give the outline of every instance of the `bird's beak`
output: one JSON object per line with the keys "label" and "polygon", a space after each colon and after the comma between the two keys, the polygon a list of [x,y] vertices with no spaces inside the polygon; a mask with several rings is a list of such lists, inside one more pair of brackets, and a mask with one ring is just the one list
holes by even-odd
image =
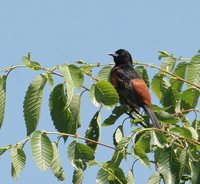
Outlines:
{"label": "bird's beak", "polygon": [[119,55],[115,53],[109,53],[107,54],[113,57],[117,57]]}

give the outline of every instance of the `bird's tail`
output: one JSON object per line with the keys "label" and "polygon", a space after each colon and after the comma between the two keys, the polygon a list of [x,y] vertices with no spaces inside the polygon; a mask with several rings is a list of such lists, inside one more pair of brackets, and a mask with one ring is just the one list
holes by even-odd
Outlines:
{"label": "bird's tail", "polygon": [[145,110],[148,114],[152,122],[154,127],[157,128],[161,129],[162,128],[156,116],[150,107],[146,105],[144,105],[144,108]]}

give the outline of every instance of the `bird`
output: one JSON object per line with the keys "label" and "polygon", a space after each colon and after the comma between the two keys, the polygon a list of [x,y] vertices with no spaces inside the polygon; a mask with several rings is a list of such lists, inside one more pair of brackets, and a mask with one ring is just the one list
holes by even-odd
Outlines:
{"label": "bird", "polygon": [[138,112],[138,108],[142,107],[144,110],[149,116],[151,120],[154,127],[157,128],[161,129],[161,125],[158,120],[152,109],[152,105],[150,92],[148,87],[147,85],[138,72],[134,69],[133,64],[132,56],[131,55],[127,50],[123,49],[119,49],[114,53],[109,53],[109,55],[113,57],[115,65],[114,66],[111,70],[111,82],[114,87],[116,90],[119,96],[120,100],[121,103],[127,105],[134,111]]}

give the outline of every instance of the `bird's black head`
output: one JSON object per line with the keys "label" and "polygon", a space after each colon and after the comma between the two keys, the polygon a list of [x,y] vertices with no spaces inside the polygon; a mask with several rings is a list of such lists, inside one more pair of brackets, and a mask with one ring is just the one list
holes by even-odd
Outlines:
{"label": "bird's black head", "polygon": [[121,49],[117,50],[114,54],[110,53],[112,54],[108,54],[111,55],[114,59],[114,63],[115,61],[116,66],[121,65],[132,65],[133,63],[131,55],[127,50],[123,49]]}

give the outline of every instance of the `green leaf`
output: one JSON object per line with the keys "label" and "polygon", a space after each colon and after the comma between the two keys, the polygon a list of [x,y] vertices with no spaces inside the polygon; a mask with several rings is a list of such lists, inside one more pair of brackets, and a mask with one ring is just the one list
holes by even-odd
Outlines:
{"label": "green leaf", "polygon": [[147,154],[148,153],[150,152],[150,132],[146,132],[141,135],[140,134],[136,136],[136,140],[135,145],[133,151],[133,153],[145,166],[150,168],[150,162],[148,157]]}
{"label": "green leaf", "polygon": [[189,156],[187,150],[189,149],[187,147],[182,150],[181,151],[180,156],[179,154],[180,166],[180,176],[182,176],[185,172],[185,170],[187,166]]}
{"label": "green leaf", "polygon": [[12,163],[12,177],[15,179],[17,179],[21,174],[25,166],[26,162],[26,156],[23,150],[16,147],[12,149],[10,153],[11,153]]}
{"label": "green leaf", "polygon": [[12,145],[8,145],[5,147],[1,147],[0,150],[0,155],[4,154],[6,151],[12,148]]}
{"label": "green leaf", "polygon": [[167,141],[165,137],[162,133],[154,131],[155,130],[151,130],[151,140],[150,144],[154,146],[161,147],[159,148],[164,148],[166,143],[167,143]]}
{"label": "green leaf", "polygon": [[192,163],[191,161],[191,175],[192,173],[191,180],[191,184],[199,184],[200,178],[200,162],[193,161]]}
{"label": "green leaf", "polygon": [[[101,115],[99,111],[96,113],[95,113],[94,117],[93,117],[85,134],[85,138],[91,139],[97,142],[99,142],[101,133]],[[87,140],[86,139],[86,144],[94,150],[96,150],[97,146],[98,145],[94,143]]]}
{"label": "green leaf", "polygon": [[148,181],[148,184],[160,184],[161,178],[160,174],[158,173],[160,172],[156,172],[152,175],[151,175]]}
{"label": "green leaf", "polygon": [[159,165],[158,169],[159,173],[161,173],[163,177],[164,181],[164,183],[175,184],[179,184],[180,180],[180,162],[177,157],[172,147],[169,147],[165,149],[160,153],[158,160]]}
{"label": "green leaf", "polygon": [[158,111],[157,113],[156,111],[156,115],[158,119],[158,120],[164,124],[176,124],[178,121],[178,119],[174,117],[174,115],[169,113],[165,111]]}
{"label": "green leaf", "polygon": [[140,75],[144,80],[148,87],[150,86],[149,77],[147,71],[144,67],[145,66],[138,66],[134,68]]}
{"label": "green leaf", "polygon": [[159,60],[163,58],[164,57],[172,57],[173,55],[172,54],[162,50],[160,50],[159,53],[159,58],[158,56]]}
{"label": "green leaf", "polygon": [[111,71],[112,67],[110,65],[106,65],[108,66],[103,67],[98,74],[98,79],[101,80],[105,80],[110,82],[111,80]]}
{"label": "green leaf", "polygon": [[[200,54],[195,55],[194,57],[192,57],[191,61],[188,65],[187,74],[187,80],[197,85],[200,85]],[[186,84],[189,86],[187,87],[194,87],[190,85],[190,84]]]}
{"label": "green leaf", "polygon": [[65,80],[67,92],[68,102],[67,100],[67,105],[69,105],[72,99],[73,95],[74,88],[79,89],[81,89],[82,85],[84,81],[84,79],[81,69],[75,65],[71,64],[71,65],[64,64],[61,66],[61,70]]}
{"label": "green leaf", "polygon": [[34,61],[31,60],[30,53],[28,53],[28,56],[23,56],[22,59],[23,63],[28,67],[34,70],[40,70],[41,68],[41,66],[38,62]]}
{"label": "green leaf", "polygon": [[75,134],[78,128],[81,127],[80,119],[80,115],[81,101],[81,95],[79,94],[74,94],[71,102],[69,105],[69,107],[72,117],[72,127],[70,131],[71,134]]}
{"label": "green leaf", "polygon": [[[161,68],[166,71],[168,72],[172,72],[174,68],[176,63],[176,59],[172,57],[167,58],[163,63],[162,62]],[[164,74],[165,76],[166,73],[161,71],[160,73]]]}
{"label": "green leaf", "polygon": [[118,126],[113,135],[113,143],[115,146],[116,147],[122,139],[124,136],[123,130],[123,126],[121,125],[119,126]]}
{"label": "green leaf", "polygon": [[74,172],[73,177],[73,181],[72,179],[73,184],[82,184],[83,183],[84,171],[81,169],[75,169]]}
{"label": "green leaf", "polygon": [[90,98],[93,104],[97,107],[101,106],[100,105],[99,101],[98,103],[95,97],[95,88],[96,88],[94,84],[93,84],[90,89],[89,94],[90,92]]}
{"label": "green leaf", "polygon": [[7,76],[3,75],[5,76],[0,76],[0,128],[1,128],[4,118],[5,111],[6,97],[6,82]]}
{"label": "green leaf", "polygon": [[127,184],[127,182],[124,174],[121,168],[117,167],[113,167],[112,166],[108,167],[104,167],[103,169],[100,169],[97,175],[96,182],[98,184],[113,184],[111,183],[118,184]]}
{"label": "green leaf", "polygon": [[52,145],[53,149],[53,153],[52,166],[51,165],[52,169],[52,170],[54,174],[57,178],[58,180],[63,181],[65,180],[65,175],[64,170],[62,166],[60,158],[60,154],[59,152],[57,143],[53,142]]}
{"label": "green leaf", "polygon": [[53,148],[52,144],[50,140],[46,134],[39,131],[35,131],[32,136],[31,141],[32,152],[34,159],[36,163],[42,172],[46,170],[51,166],[53,157]]}
{"label": "green leaf", "polygon": [[159,99],[161,99],[163,94],[162,95],[163,91],[163,84],[164,76],[160,74],[158,74],[153,77],[151,86],[153,91]]}
{"label": "green leaf", "polygon": [[196,107],[198,102],[198,99],[200,95],[200,91],[196,90],[198,89],[192,88],[190,88],[186,90],[182,93],[181,98],[181,109],[186,109],[184,110],[191,109],[192,109]]}
{"label": "green leaf", "polygon": [[95,97],[97,101],[98,102],[104,104],[106,106],[113,106],[117,104],[119,100],[119,98],[118,94],[115,89],[110,82],[102,80],[103,81],[99,81],[95,84],[95,88],[94,91]]}
{"label": "green leaf", "polygon": [[43,90],[47,80],[43,75],[38,75],[32,82],[29,86],[25,96],[23,107],[24,111],[24,115],[27,131],[27,135],[29,135],[34,131],[36,130],[39,120],[40,116],[41,107],[43,92]]}
{"label": "green leaf", "polygon": [[190,138],[191,139],[192,138],[192,134],[191,134],[190,130],[184,127],[172,127],[168,130],[170,130],[170,132],[177,133],[181,136],[185,137],[186,138]]}
{"label": "green leaf", "polygon": [[54,82],[54,80],[51,74],[50,73],[46,73],[45,75],[48,81],[51,88],[53,88]]}
{"label": "green leaf", "polygon": [[124,106],[116,106],[113,110],[111,115],[106,119],[105,120],[102,125],[102,126],[106,126],[113,125],[119,117],[125,113]]}
{"label": "green leaf", "polygon": [[63,84],[58,84],[53,90],[50,96],[49,103],[50,110],[51,116],[52,119],[55,127],[59,132],[70,133],[70,131],[72,127],[72,116],[70,111],[67,107],[66,109],[67,99],[65,98],[67,98],[64,91],[64,87]]}
{"label": "green leaf", "polygon": [[68,150],[68,157],[73,167],[75,167],[75,169],[80,169],[85,170],[86,168],[86,162],[87,162],[94,159],[94,153],[95,153],[93,149],[86,145],[79,143],[78,143],[75,141],[74,141],[69,145]]}
{"label": "green leaf", "polygon": [[[187,62],[182,62],[178,64],[173,73],[174,74],[178,77],[180,77],[184,79],[185,79],[186,73],[186,71],[188,64]],[[184,82],[180,80],[178,80],[174,77],[171,77],[170,80],[170,82],[173,88],[177,90],[179,92],[180,92]]]}
{"label": "green leaf", "polygon": [[127,184],[134,184],[135,183],[134,178],[134,176],[132,170],[129,170],[128,173],[127,180]]}

